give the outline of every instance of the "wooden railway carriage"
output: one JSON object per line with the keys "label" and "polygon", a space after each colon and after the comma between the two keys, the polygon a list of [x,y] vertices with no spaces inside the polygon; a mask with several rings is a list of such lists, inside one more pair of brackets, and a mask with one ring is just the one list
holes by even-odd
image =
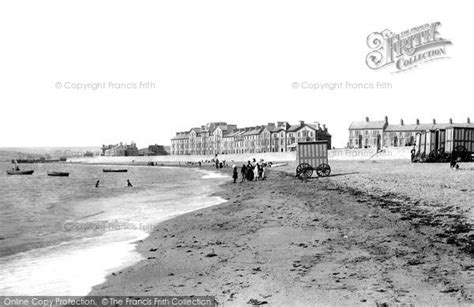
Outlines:
{"label": "wooden railway carriage", "polygon": [[423,131],[417,134],[416,142],[417,146],[416,150],[417,154],[417,160],[421,162],[428,162],[444,160],[445,137],[445,129],[433,129],[429,130]]}
{"label": "wooden railway carriage", "polygon": [[445,152],[445,141],[446,129],[441,129],[437,130],[437,132],[438,148],[438,152],[441,154]]}
{"label": "wooden railway carriage", "polygon": [[312,176],[314,169],[319,176],[325,177],[330,175],[331,171],[330,167],[328,163],[328,142],[321,140],[322,141],[302,142],[297,143],[297,155],[296,153],[297,161],[296,176],[302,178],[306,178]]}
{"label": "wooden railway carriage", "polygon": [[446,128],[445,148],[445,152],[450,155],[456,159],[460,158],[463,161],[470,161],[474,152],[474,124],[468,123],[463,124],[453,124]]}
{"label": "wooden railway carriage", "polygon": [[474,152],[474,124],[468,123],[464,124],[452,124],[442,129],[435,129],[423,131],[417,134],[416,139],[416,161],[423,162],[445,162],[451,160],[452,158],[456,159],[460,158],[461,160],[466,162],[472,160],[472,155]]}
{"label": "wooden railway carriage", "polygon": [[417,134],[416,140],[417,148],[417,159],[422,162],[424,162],[428,160],[428,156],[431,151],[431,147],[433,147],[433,145],[431,141],[432,139],[432,133],[430,130],[426,130],[421,132]]}
{"label": "wooden railway carriage", "polygon": [[427,133],[428,132],[424,131],[416,134],[416,160],[422,162],[426,161],[427,159],[427,151],[426,147],[427,141]]}

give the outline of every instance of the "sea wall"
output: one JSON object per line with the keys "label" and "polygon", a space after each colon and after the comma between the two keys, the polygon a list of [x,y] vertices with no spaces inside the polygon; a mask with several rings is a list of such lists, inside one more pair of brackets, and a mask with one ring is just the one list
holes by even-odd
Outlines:
{"label": "sea wall", "polygon": [[329,158],[331,160],[396,160],[400,159],[404,160],[409,160],[411,157],[411,147],[391,147],[389,148],[384,148],[378,152],[376,148],[362,149],[333,149],[328,152]]}
{"label": "sea wall", "polygon": [[[67,162],[74,163],[112,164],[129,164],[133,163],[140,164],[146,164],[150,162],[155,162],[159,164],[183,164],[189,162],[193,162],[204,161],[213,159],[214,155],[169,155],[167,156],[151,156],[129,157],[110,157],[106,156],[94,157],[68,158]],[[329,160],[371,160],[410,159],[410,147],[401,147],[397,148],[387,148],[377,153],[376,149],[334,149],[328,151]],[[254,158],[258,160],[263,159],[264,161],[279,162],[296,161],[296,156],[295,152],[288,152],[284,153],[262,153],[240,154],[221,154],[217,157],[221,160],[240,162],[246,162]]]}
{"label": "sea wall", "polygon": [[[78,163],[114,164],[130,164],[128,163],[146,164],[149,162],[153,162],[167,164],[175,164],[180,163],[204,161],[213,159],[214,155],[170,155],[166,156],[150,156],[128,157],[110,157],[102,156],[98,157],[70,158],[67,162]],[[265,161],[279,162],[288,161],[295,161],[295,152],[288,152],[286,153],[264,153],[242,154],[222,154],[218,155],[218,159],[221,160],[240,162],[246,162],[254,158],[258,160],[262,159]]]}

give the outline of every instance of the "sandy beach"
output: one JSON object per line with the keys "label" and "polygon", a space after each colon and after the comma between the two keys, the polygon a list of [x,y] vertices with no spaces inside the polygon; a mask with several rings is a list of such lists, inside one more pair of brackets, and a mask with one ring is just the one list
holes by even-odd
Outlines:
{"label": "sandy beach", "polygon": [[[474,164],[464,164],[458,172],[451,172],[446,164],[415,165],[405,162],[388,161],[384,162],[332,162],[332,176],[327,178],[314,178],[304,181],[294,178],[294,165],[269,170],[266,181],[235,183],[226,178],[217,194],[226,199],[227,203],[186,214],[159,224],[147,239],[140,241],[136,248],[146,258],[134,266],[112,273],[104,284],[95,286],[90,295],[212,295],[224,306],[243,305],[297,306],[312,305],[364,305],[369,306],[400,303],[420,305],[469,305],[474,303],[474,252],[471,208],[474,198]],[[232,174],[230,168],[221,171]],[[410,168],[418,168],[410,173]]]}

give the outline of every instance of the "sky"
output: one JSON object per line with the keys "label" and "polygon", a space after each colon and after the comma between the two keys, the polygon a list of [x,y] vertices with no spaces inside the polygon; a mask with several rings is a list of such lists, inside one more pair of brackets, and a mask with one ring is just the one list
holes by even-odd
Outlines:
{"label": "sky", "polygon": [[[364,120],[366,116],[373,120],[382,120],[387,115],[390,123],[398,123],[402,117],[406,123],[431,122],[434,117],[439,122],[466,122],[467,117],[474,118],[472,74],[474,70],[474,42],[472,38],[471,5],[468,1],[457,1],[455,5],[440,1],[280,1],[276,0],[266,1],[120,1],[20,1],[0,2],[0,147],[45,146],[99,146],[104,144],[135,141],[140,148],[154,143],[168,145],[175,133],[213,121],[226,121],[242,127],[281,121],[295,123],[299,120],[326,124],[337,148],[347,144],[349,122]],[[429,62],[407,71],[396,73],[389,69],[373,70],[366,65],[366,57],[370,50],[366,42],[369,34],[387,29],[397,33],[431,22],[440,22],[439,35],[453,43],[446,47],[447,58]],[[334,89],[310,89],[311,84],[340,83],[344,86]],[[362,83],[376,86],[377,82],[389,84],[388,88],[372,89],[350,88]]]}

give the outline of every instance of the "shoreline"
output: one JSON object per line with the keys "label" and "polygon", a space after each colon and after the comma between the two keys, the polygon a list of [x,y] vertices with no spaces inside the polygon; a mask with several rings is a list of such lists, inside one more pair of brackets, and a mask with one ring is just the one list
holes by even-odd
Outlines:
{"label": "shoreline", "polygon": [[[198,211],[218,206],[226,202],[226,200],[220,196],[220,187],[214,191],[200,196],[203,198],[209,199],[217,197],[216,201],[217,203],[206,207],[184,213],[179,213],[176,215],[168,217],[154,225],[154,228],[163,223],[165,223],[170,220],[176,219],[184,215],[191,214]],[[153,230],[152,232],[147,232],[143,239],[127,243],[132,247],[132,253],[137,253],[139,256],[139,260],[130,265],[131,264],[126,264],[119,266],[116,270],[124,269],[135,266],[140,262],[147,258],[145,258],[138,248],[139,244],[149,239],[149,237],[153,234]],[[201,169],[197,167],[188,166],[185,168],[191,168],[197,171],[202,170],[203,176],[212,175],[216,173],[220,174],[222,172],[217,172],[210,170],[205,169]],[[157,167],[172,168],[179,167],[174,165],[152,166],[148,165],[126,164],[121,164],[119,165],[134,166],[140,166]],[[99,164],[77,163],[73,164],[92,165],[118,165],[116,164]],[[113,276],[114,273],[103,276],[106,282],[108,275]],[[91,285],[89,293],[93,290],[96,285]],[[223,184],[221,183],[217,185],[219,187]],[[108,271],[112,271],[110,268]]]}
{"label": "shoreline", "polygon": [[[382,198],[369,197],[362,192],[345,188],[331,182],[316,179],[304,182],[294,179],[289,171],[271,169],[268,180],[234,184],[228,179],[219,186],[219,191],[211,195],[222,197],[226,202],[178,216],[159,224],[145,240],[137,242],[137,251],[145,258],[139,263],[109,275],[104,283],[93,287],[89,295],[215,295],[218,302],[225,305],[240,305],[250,303],[267,303],[271,305],[305,305],[317,302],[323,305],[371,305],[375,303],[472,304],[474,288],[472,281],[472,253],[458,246],[465,237],[462,233],[452,241],[442,238],[444,232],[436,225],[415,222],[405,217],[417,213],[406,208],[413,206],[411,200],[405,200],[409,206],[403,206]],[[209,171],[231,173],[229,168]]]}
{"label": "shoreline", "polygon": [[[193,170],[161,170],[157,168],[148,171],[136,170],[132,174],[158,174],[167,174],[171,177],[165,182],[166,186],[176,173],[183,177],[186,183],[185,188],[179,187],[181,181],[171,180],[171,186],[175,187],[176,193],[162,188],[151,186],[111,197],[109,193],[104,194],[100,193],[95,197],[88,198],[87,202],[96,202],[100,205],[102,201],[110,203],[114,210],[107,210],[107,205],[99,209],[92,203],[93,215],[78,215],[78,219],[71,220],[57,225],[62,228],[62,233],[70,231],[73,235],[77,231],[77,236],[67,236],[53,244],[45,241],[44,246],[34,247],[5,255],[2,259],[2,267],[1,274],[5,279],[0,286],[7,294],[24,294],[22,285],[38,280],[38,273],[43,268],[51,265],[50,259],[59,259],[58,262],[64,264],[68,262],[80,264],[82,272],[87,272],[83,276],[79,274],[71,279],[70,271],[75,272],[75,267],[65,268],[61,271],[67,274],[51,272],[37,287],[31,288],[32,293],[53,295],[56,291],[62,295],[87,295],[91,290],[93,286],[104,281],[106,277],[116,268],[122,268],[130,266],[141,260],[142,256],[136,249],[137,242],[144,239],[150,235],[150,227],[154,227],[161,222],[200,208],[214,206],[226,200],[214,195],[216,190],[215,186],[220,180],[215,178],[217,172]],[[119,210],[127,208],[126,202],[132,208],[133,200],[142,205],[139,210],[154,213],[148,215],[124,211],[122,216]],[[160,202],[161,206],[155,210],[147,210],[146,202],[153,204]],[[56,282],[58,279],[63,283],[61,289],[56,290],[48,282]],[[21,267],[20,258],[31,264]],[[104,214],[101,218],[93,219],[96,214]],[[91,254],[98,252],[92,261]],[[120,199],[125,206],[121,206]]]}

